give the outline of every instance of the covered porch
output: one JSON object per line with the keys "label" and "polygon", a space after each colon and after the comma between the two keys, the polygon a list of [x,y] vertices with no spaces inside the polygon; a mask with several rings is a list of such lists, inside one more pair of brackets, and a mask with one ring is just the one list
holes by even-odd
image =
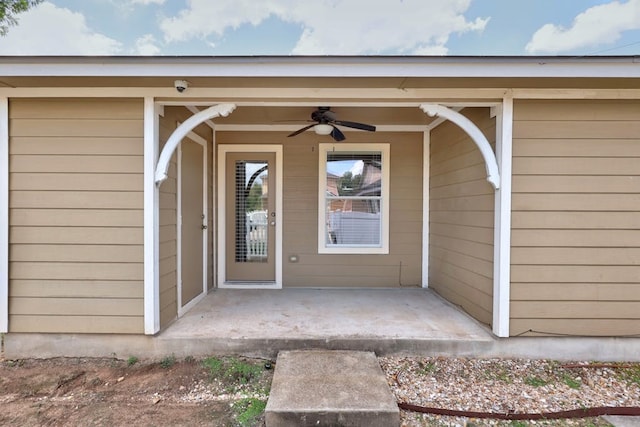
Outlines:
{"label": "covered porch", "polygon": [[[208,172],[209,202],[203,201],[201,232],[211,244],[210,249],[198,239],[182,239],[180,247],[190,242],[203,247],[207,255],[189,256],[172,247],[173,236],[157,237],[153,246],[146,240],[147,256],[161,260],[155,283],[145,280],[145,333],[165,335],[175,315],[172,298],[176,281],[173,268],[180,284],[182,271],[189,271],[180,260],[196,259],[208,276],[197,297],[202,298],[210,289],[275,288],[376,288],[418,286],[425,288],[445,281],[437,274],[450,265],[462,274],[446,272],[456,282],[443,284],[455,291],[433,288],[446,299],[462,306],[472,317],[490,325],[495,336],[508,336],[508,282],[507,253],[508,204],[503,203],[499,170],[494,149],[501,155],[502,139],[509,139],[511,99],[457,103],[455,108],[433,103],[367,106],[366,100],[341,105],[335,109],[342,116],[378,124],[376,135],[360,132],[349,133],[350,143],[328,143],[311,131],[291,138],[299,124],[272,125],[292,116],[303,122],[310,105],[291,106],[277,102],[267,108],[233,103],[209,105],[172,102],[163,106],[167,133],[160,138],[160,156],[155,168],[155,190],[165,196],[173,196],[163,183],[166,179],[170,186],[180,182],[180,173],[171,175],[170,169],[173,150],[179,149],[194,127],[208,125],[201,133],[214,135],[209,144],[214,157]],[[381,169],[387,170],[394,190],[382,195],[384,208],[379,251],[359,248],[332,253],[324,247],[324,212],[318,213],[327,200],[318,200],[318,190],[324,186],[326,152],[344,149],[350,155],[365,150],[385,151],[384,159],[394,158]],[[269,194],[277,207],[269,209],[273,234],[269,273],[244,280],[228,273],[228,257],[237,263],[239,254],[230,245],[226,232],[246,223],[233,220],[246,214],[233,212],[233,207],[243,205],[236,197],[228,197],[238,185],[226,170],[236,170],[227,164],[229,155],[255,156],[255,152],[274,154],[275,158]],[[475,251],[459,262],[452,262],[470,249],[459,247],[469,230],[482,233],[471,238]],[[173,206],[159,208],[158,224],[173,225]],[[183,307],[178,303],[177,316],[179,324],[194,306]],[[430,243],[432,226],[435,236],[447,238],[445,242]],[[467,301],[479,302],[480,309],[465,307]],[[431,184],[432,175],[443,179]],[[243,274],[250,262],[241,263]],[[369,307],[378,307],[374,301],[368,301]],[[155,234],[155,225],[146,223]],[[318,233],[317,242],[309,234]],[[446,154],[442,159],[433,153]]]}

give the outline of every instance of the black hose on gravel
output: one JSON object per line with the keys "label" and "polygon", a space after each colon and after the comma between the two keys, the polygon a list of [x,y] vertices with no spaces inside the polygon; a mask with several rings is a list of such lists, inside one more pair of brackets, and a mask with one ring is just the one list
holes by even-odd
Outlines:
{"label": "black hose on gravel", "polygon": [[640,407],[598,407],[552,412],[530,413],[502,413],[455,410],[441,408],[425,407],[402,402],[398,402],[398,406],[400,409],[429,414],[471,418],[511,420],[538,420],[579,418],[596,417],[606,415],[631,416],[640,416]]}

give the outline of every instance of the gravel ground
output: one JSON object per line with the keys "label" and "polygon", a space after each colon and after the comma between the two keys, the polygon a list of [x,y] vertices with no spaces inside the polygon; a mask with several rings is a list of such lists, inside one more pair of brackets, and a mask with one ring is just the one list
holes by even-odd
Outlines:
{"label": "gravel ground", "polygon": [[[378,359],[390,386],[398,401],[422,406],[482,412],[511,413],[529,413],[552,412],[601,406],[631,406],[640,407],[640,364],[607,364],[592,362],[579,362],[569,363],[541,360],[527,360],[396,357],[385,357]],[[607,422],[599,418],[538,421],[500,421],[493,419],[471,419],[421,414],[401,410],[402,426],[519,426],[537,425],[552,426],[609,426]]]}

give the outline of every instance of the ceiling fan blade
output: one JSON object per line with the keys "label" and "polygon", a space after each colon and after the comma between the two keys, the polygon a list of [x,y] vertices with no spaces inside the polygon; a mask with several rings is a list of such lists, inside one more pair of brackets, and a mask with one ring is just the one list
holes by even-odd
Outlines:
{"label": "ceiling fan blade", "polygon": [[344,121],[339,120],[335,120],[330,123],[332,123],[336,125],[338,125],[357,129],[374,132],[376,130],[376,126],[356,122]]}
{"label": "ceiling fan blade", "polygon": [[335,126],[332,125],[333,129],[331,133],[331,135],[333,138],[335,140],[339,142],[345,140],[346,138],[344,134]]}
{"label": "ceiling fan blade", "polygon": [[288,137],[292,137],[297,135],[315,126],[318,123],[313,123],[313,124],[306,126],[288,135]]}

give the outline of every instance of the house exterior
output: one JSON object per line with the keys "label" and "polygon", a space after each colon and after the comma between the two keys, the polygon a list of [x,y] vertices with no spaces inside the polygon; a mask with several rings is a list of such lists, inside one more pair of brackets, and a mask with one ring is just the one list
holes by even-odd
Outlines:
{"label": "house exterior", "polygon": [[[0,66],[0,333],[69,333],[157,335],[214,288],[360,287],[365,288],[429,287],[491,329],[497,337],[532,336],[627,336],[640,334],[640,66],[633,57],[26,57],[2,57]],[[287,136],[307,124],[313,110],[329,105],[339,120],[376,125],[375,133],[340,127],[347,140],[316,134],[313,128],[292,137]],[[188,88],[178,92],[175,80],[187,80]]]}

